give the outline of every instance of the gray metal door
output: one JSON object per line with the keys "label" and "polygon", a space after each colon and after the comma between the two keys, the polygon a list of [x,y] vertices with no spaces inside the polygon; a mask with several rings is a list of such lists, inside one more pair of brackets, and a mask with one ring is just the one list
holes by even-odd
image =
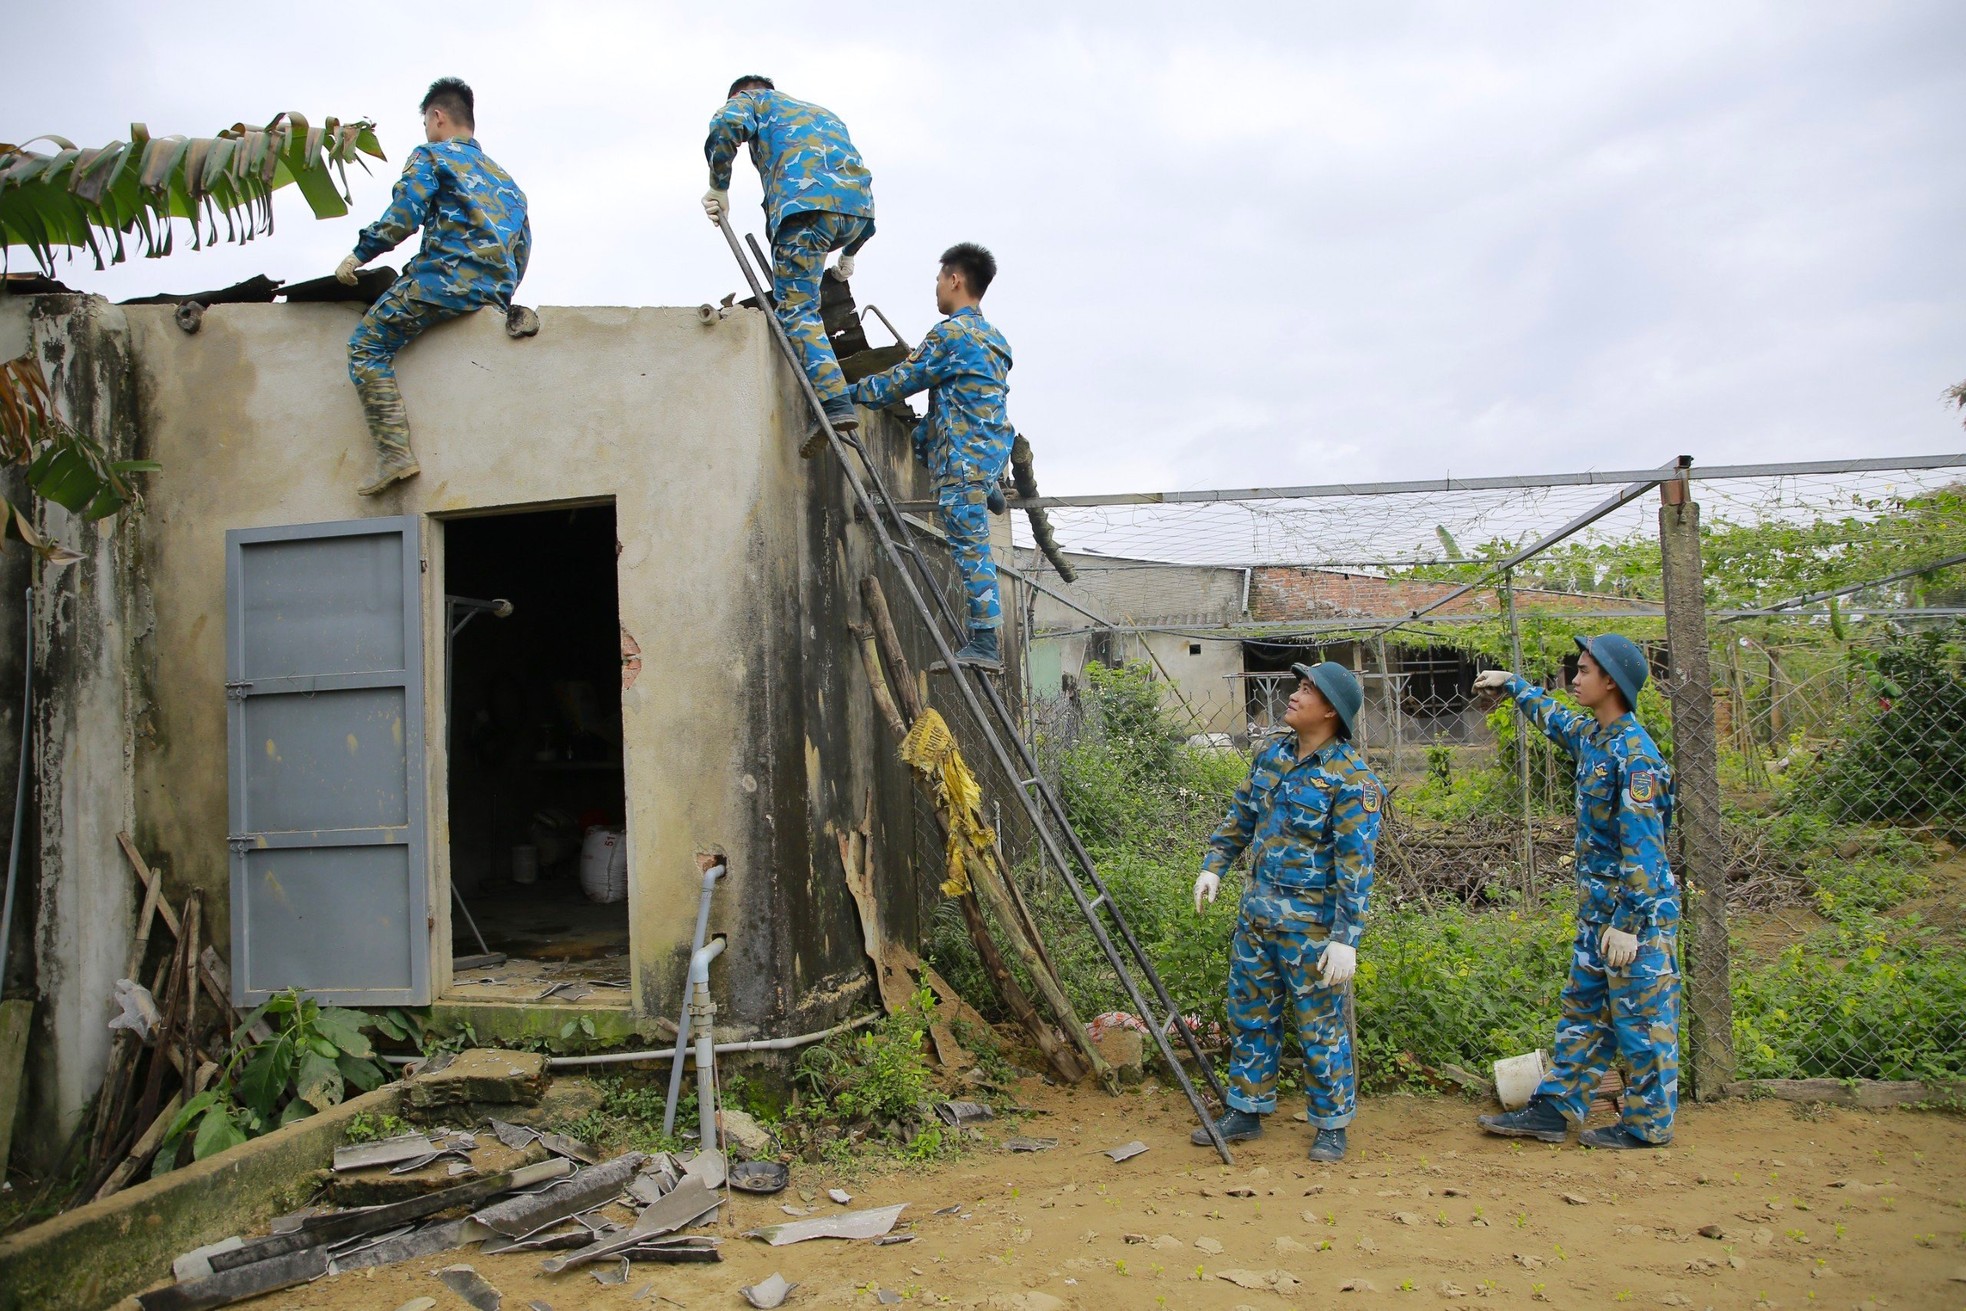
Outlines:
{"label": "gray metal door", "polygon": [[423,732],[423,659],[418,521],[402,517],[228,532],[228,673],[232,957],[235,1000],[255,1003],[282,989],[298,986],[324,1001],[353,1005],[428,1004],[430,997]]}

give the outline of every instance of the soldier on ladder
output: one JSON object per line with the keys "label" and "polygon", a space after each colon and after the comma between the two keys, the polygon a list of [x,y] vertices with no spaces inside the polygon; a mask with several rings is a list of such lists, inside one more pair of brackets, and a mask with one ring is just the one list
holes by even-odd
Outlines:
{"label": "soldier on ladder", "polygon": [[[1309,1159],[1335,1163],[1347,1155],[1347,1128],[1356,1114],[1356,1077],[1345,1003],[1366,915],[1385,792],[1352,739],[1363,693],[1353,673],[1328,660],[1315,666],[1293,665],[1300,681],[1285,710],[1285,723],[1293,730],[1261,751],[1213,836],[1193,893],[1197,915],[1218,895],[1221,876],[1246,848],[1254,847],[1248,888],[1241,902],[1230,966],[1227,1009],[1233,1040],[1226,1111],[1214,1124],[1224,1142],[1251,1140],[1262,1133],[1262,1117],[1276,1109],[1275,1083],[1286,1025],[1295,1031],[1302,1050],[1309,1122],[1316,1131]],[[1212,1145],[1206,1128],[1191,1135],[1196,1146]]]}
{"label": "soldier on ladder", "polygon": [[[875,231],[871,176],[840,118],[823,108],[778,92],[770,78],[746,74],[730,85],[725,106],[712,118],[704,148],[710,169],[710,187],[701,202],[712,223],[728,217],[732,165],[738,146],[746,142],[762,179],[776,311],[835,432],[855,429],[858,422],[820,312],[821,282],[828,253],[840,250],[836,276],[850,279],[855,255]],[[810,459],[825,442],[825,431],[816,418],[799,453]]]}
{"label": "soldier on ladder", "polygon": [[1007,416],[1005,399],[1012,356],[1007,341],[980,313],[980,301],[996,274],[996,260],[986,248],[963,242],[942,253],[935,289],[937,310],[945,316],[900,365],[852,385],[851,400],[874,410],[928,388],[928,410],[914,432],[914,452],[933,474],[942,529],[963,582],[968,604],[969,642],[954,654],[957,663],[993,672],[1002,670],[999,632],[1002,622],[997,570],[991,551],[988,511],[1005,508],[999,487],[1015,435]]}

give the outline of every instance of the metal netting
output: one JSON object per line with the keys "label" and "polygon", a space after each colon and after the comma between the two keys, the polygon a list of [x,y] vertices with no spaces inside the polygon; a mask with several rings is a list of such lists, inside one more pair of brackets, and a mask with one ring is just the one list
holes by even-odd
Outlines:
{"label": "metal netting", "polygon": [[[1069,585],[1037,550],[1019,545],[1005,596],[1028,628],[1018,687],[1049,772],[1074,745],[1102,732],[1095,670],[1135,668],[1151,681],[1183,750],[1245,759],[1279,725],[1296,663],[1334,658],[1359,674],[1366,695],[1360,734],[1392,797],[1379,855],[1379,904],[1513,911],[1572,886],[1573,786],[1568,758],[1473,691],[1479,669],[1505,666],[1560,689],[1574,668],[1573,632],[1625,632],[1649,651],[1657,677],[1639,712],[1666,751],[1674,751],[1674,708],[1660,692],[1668,666],[1656,494],[1609,505],[1616,488],[1597,481],[1410,491],[1321,489],[1234,499],[1061,498],[1046,507],[1077,578]],[[1727,995],[1738,1078],[1955,1078],[1966,1073],[1966,858],[1966,529],[1959,456],[1883,468],[1885,461],[1765,468],[1691,483],[1702,510],[1710,686],[1679,695],[1710,695],[1722,814],[1715,865],[1725,877]]]}

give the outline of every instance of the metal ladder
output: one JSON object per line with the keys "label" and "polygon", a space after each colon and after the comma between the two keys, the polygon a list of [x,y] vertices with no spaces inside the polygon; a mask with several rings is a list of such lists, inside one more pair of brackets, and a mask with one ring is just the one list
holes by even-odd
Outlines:
{"label": "metal ladder", "polygon": [[[854,434],[841,435],[828,420],[798,354],[776,314],[768,281],[772,265],[748,233],[749,259],[725,217],[717,220],[814,417],[822,425],[860,509],[872,526],[881,552],[895,569],[911,605],[923,623],[968,712],[1007,778],[1021,780],[1016,790],[1047,856],[1055,865],[1134,1008],[1145,1019],[1164,1064],[1181,1087],[1222,1162],[1233,1164],[1232,1154],[1215,1127],[1214,1117],[1168,1041],[1177,1032],[1219,1103],[1226,1104],[1225,1091],[1185,1018],[1180,1014],[1069,821],[1060,797],[1041,773],[1035,755],[1020,734],[998,688],[984,672],[958,665],[943,625],[956,632],[965,630],[888,490],[877,463]],[[1159,1007],[1150,1007],[1135,977],[1136,970],[1146,981]],[[1118,945],[1099,915],[1102,909],[1118,936]],[[859,458],[860,474],[846,456],[849,447]]]}

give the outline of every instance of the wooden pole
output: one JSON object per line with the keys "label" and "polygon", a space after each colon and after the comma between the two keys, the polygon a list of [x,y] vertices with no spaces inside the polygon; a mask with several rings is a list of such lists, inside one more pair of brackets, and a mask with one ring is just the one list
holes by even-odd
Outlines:
{"label": "wooden pole", "polygon": [[[1667,687],[1673,718],[1675,792],[1674,827],[1679,839],[1677,869],[1686,902],[1686,1001],[1693,1095],[1702,1101],[1720,1098],[1734,1078],[1735,1061],[1731,1016],[1725,875],[1709,644],[1704,603],[1698,507],[1690,498],[1690,482],[1683,477],[1661,483],[1660,533],[1669,660]],[[1692,462],[1682,457],[1682,470]]]}
{"label": "wooden pole", "polygon": [[[1061,1063],[1042,1036],[1047,1028],[1007,967],[985,920],[975,903],[977,894],[987,899],[1021,961],[1060,1024],[1066,1040],[1090,1071],[1111,1088],[1117,1088],[1116,1077],[1091,1041],[1048,962],[1033,927],[1028,925],[993,861],[978,855],[967,861],[973,895],[960,898],[966,926],[978,949],[979,957],[1008,1007],[1063,1076],[1069,1063]],[[881,660],[885,663],[903,712],[910,723],[922,713],[923,705],[878,580],[870,575],[862,579],[861,592]],[[868,665],[869,679],[877,688],[890,681],[876,660]],[[872,655],[863,645],[863,661]]]}

